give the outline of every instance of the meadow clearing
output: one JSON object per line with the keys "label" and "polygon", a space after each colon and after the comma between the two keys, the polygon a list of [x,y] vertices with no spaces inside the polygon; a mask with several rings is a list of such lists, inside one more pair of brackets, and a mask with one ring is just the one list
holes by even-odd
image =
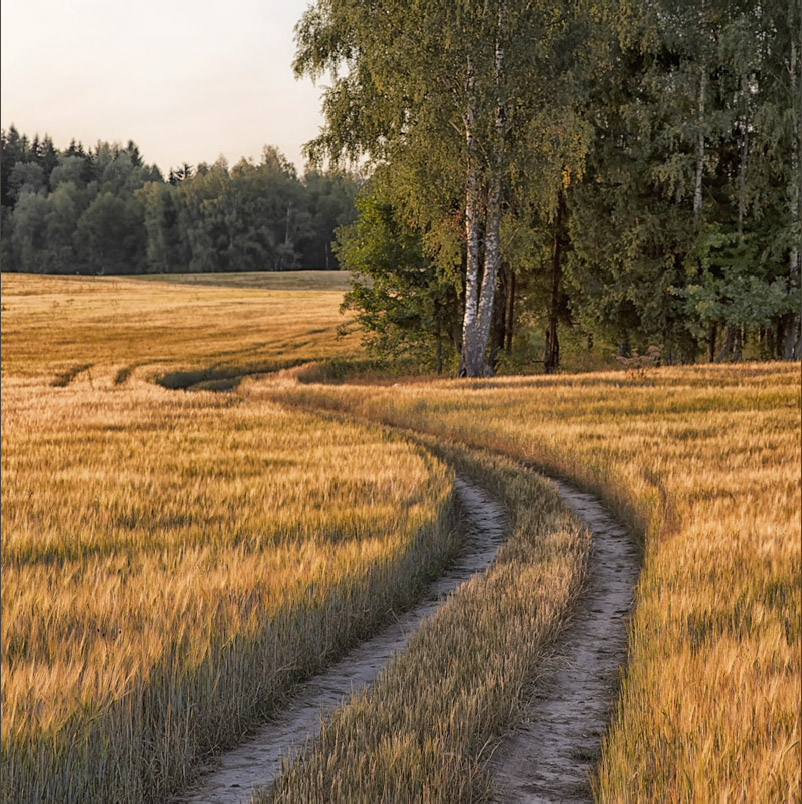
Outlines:
{"label": "meadow clearing", "polygon": [[[290,769],[275,794],[288,801],[361,789],[367,802],[378,779],[448,801],[443,791],[460,778],[477,797],[489,789],[483,768],[486,747],[513,715],[519,695],[579,588],[589,546],[544,486],[521,469],[521,460],[567,478],[601,496],[642,541],[644,557],[618,709],[605,743],[594,793],[602,801],[799,801],[800,772],[799,365],[753,364],[653,369],[640,378],[622,372],[377,385],[313,383],[327,372],[298,363],[360,357],[357,334],[336,339],[341,291],[158,285],[130,280],[2,276],[3,775],[5,800],[42,800],[45,782],[71,794],[62,800],[106,800],[122,789],[131,801],[153,798],[184,783],[195,761],[242,732],[250,718],[276,704],[294,679],[372,628],[387,609],[410,600],[421,580],[456,549],[450,488],[453,467],[479,475],[507,502],[515,533],[495,568],[434,618],[374,688],[337,714],[305,761]],[[168,376],[187,386],[225,381],[231,386],[248,375],[232,394],[170,392],[154,380]],[[282,378],[257,379],[258,372],[284,367]],[[443,644],[460,660],[442,666]],[[101,767],[87,761],[92,752],[108,758]],[[417,443],[388,427],[419,434]]]}

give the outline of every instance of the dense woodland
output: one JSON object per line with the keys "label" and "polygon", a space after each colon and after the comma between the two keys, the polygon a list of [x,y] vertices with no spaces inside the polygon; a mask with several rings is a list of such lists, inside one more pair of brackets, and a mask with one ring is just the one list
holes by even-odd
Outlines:
{"label": "dense woodland", "polygon": [[183,165],[170,171],[166,180],[156,166],[146,164],[133,141],[124,146],[101,142],[89,150],[76,141],[60,152],[49,137],[31,139],[12,126],[1,134],[3,270],[36,273],[75,273],[114,274],[259,270],[334,269],[340,267],[330,248],[335,228],[354,220],[354,201],[362,180],[348,173],[311,171],[299,180],[294,167],[273,147],[265,147],[259,164],[243,159],[231,168],[222,159],[210,165]]}
{"label": "dense woodland", "polygon": [[658,350],[664,363],[738,359],[742,356],[800,358],[800,3],[781,0],[631,0],[627,1],[491,0],[481,3],[380,4],[319,2],[307,11],[297,28],[296,72],[312,76],[338,76],[323,98],[327,127],[309,146],[310,156],[345,161],[367,157],[375,167],[373,182],[360,199],[360,219],[340,234],[342,264],[365,271],[374,281],[357,286],[349,299],[381,350],[395,354],[403,347],[424,355],[431,364],[456,363],[467,377],[490,373],[515,345],[517,332],[533,322],[546,337],[543,365],[547,371],[559,366],[561,332],[606,342],[625,354]]}
{"label": "dense woodland", "polygon": [[[549,372],[559,367],[561,341],[604,343],[623,357],[652,350],[664,363],[800,357],[800,7],[785,0],[637,0],[626,2],[488,0],[480,4],[433,1],[409,7],[405,3],[317,2],[297,24],[295,72],[331,81],[323,92],[324,130],[306,146],[310,165],[340,167],[308,171],[301,179],[276,149],[266,147],[260,164],[182,166],[164,179],[157,168],[145,164],[134,144],[56,149],[48,138],[30,140],[12,128],[2,136],[3,270],[114,273],[346,268],[360,275],[345,304],[355,310],[375,353],[394,357],[406,353],[422,365],[475,377],[535,359]],[[524,332],[546,335],[540,355],[524,354]],[[345,170],[358,164],[367,181]]]}

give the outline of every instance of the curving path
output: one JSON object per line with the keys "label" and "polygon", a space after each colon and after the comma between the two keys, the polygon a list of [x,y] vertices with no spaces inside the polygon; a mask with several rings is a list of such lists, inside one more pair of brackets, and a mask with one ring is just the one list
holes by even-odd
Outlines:
{"label": "curving path", "polygon": [[[633,541],[596,498],[555,480],[561,498],[593,533],[593,546],[587,582],[573,615],[538,677],[537,687],[518,728],[503,738],[488,766],[494,776],[497,802],[586,802],[592,800],[589,779],[598,758],[602,734],[609,723],[617,695],[620,667],[625,664],[627,640],[626,625],[639,568],[639,553]],[[508,530],[502,506],[476,483],[461,477],[454,483],[465,513],[467,528],[465,549],[449,570],[429,587],[428,593],[417,605],[376,636],[358,646],[336,664],[298,687],[291,703],[249,739],[220,757],[194,788],[172,800],[177,803],[245,804],[255,786],[269,786],[280,770],[283,757],[290,755],[319,731],[320,720],[353,692],[371,683],[394,653],[399,652],[424,618],[436,610],[445,595],[490,565]]]}
{"label": "curving path", "polygon": [[502,740],[489,766],[494,776],[497,802],[534,804],[541,802],[587,802],[592,800],[589,778],[599,757],[601,737],[611,718],[619,684],[619,668],[625,664],[627,645],[626,622],[632,606],[633,592],[640,565],[638,550],[634,542],[597,499],[564,483],[555,481],[561,499],[593,533],[593,547],[586,586],[570,622],[560,636],[553,656],[542,669],[534,695],[518,728]]}
{"label": "curving path", "polygon": [[460,476],[454,484],[464,511],[467,529],[464,550],[444,574],[430,586],[422,600],[383,631],[358,646],[337,663],[298,687],[291,703],[245,742],[220,757],[215,767],[203,776],[196,787],[173,799],[175,803],[238,804],[249,801],[251,790],[256,786],[268,786],[280,770],[282,758],[304,744],[307,738],[318,734],[321,717],[341,704],[352,693],[371,683],[393,654],[403,649],[408,639],[424,618],[436,610],[444,597],[475,574],[488,568],[508,533],[508,525],[502,506],[478,485]]}

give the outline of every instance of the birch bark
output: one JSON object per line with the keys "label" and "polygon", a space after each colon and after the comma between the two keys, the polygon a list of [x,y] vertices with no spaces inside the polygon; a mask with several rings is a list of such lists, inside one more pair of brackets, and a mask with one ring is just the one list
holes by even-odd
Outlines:
{"label": "birch bark", "polygon": [[[463,373],[469,377],[477,377],[489,373],[490,369],[485,364],[484,357],[492,324],[495,289],[500,260],[500,229],[503,183],[504,148],[504,131],[506,123],[506,105],[503,94],[504,60],[504,44],[506,20],[506,0],[500,0],[497,20],[494,65],[494,76],[496,108],[491,158],[491,172],[487,196],[484,236],[484,258],[483,273],[478,298],[474,295],[478,286],[478,238],[476,252],[476,269],[471,272],[471,254],[472,244],[470,228],[466,233],[468,237],[468,267],[466,285],[466,302],[463,332]],[[469,186],[466,208],[466,226],[471,227],[468,221],[468,209],[471,199],[469,166]]]}
{"label": "birch bark", "polygon": [[467,108],[463,117],[465,129],[467,158],[465,214],[466,240],[466,285],[460,365],[460,376],[477,376],[471,372],[475,362],[476,342],[476,324],[479,287],[479,188],[475,137],[474,133],[476,96],[475,91],[475,75],[470,53],[466,59],[466,82]]}
{"label": "birch bark", "polygon": [[748,165],[749,145],[749,130],[750,118],[747,101],[747,109],[744,114],[743,123],[739,172],[738,226],[738,233],[742,234],[746,208],[746,182]]}
{"label": "birch bark", "polygon": [[703,128],[707,71],[706,63],[702,63],[699,88],[698,117],[697,151],[696,160],[695,187],[694,191],[693,206],[694,221],[698,222],[699,217],[702,205],[702,184],[705,150],[705,141]]}

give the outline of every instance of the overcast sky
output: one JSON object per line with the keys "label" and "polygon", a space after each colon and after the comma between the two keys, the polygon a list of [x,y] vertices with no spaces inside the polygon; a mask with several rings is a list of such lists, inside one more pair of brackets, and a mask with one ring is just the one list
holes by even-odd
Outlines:
{"label": "overcast sky", "polygon": [[139,0],[130,3],[117,0],[8,0],[0,5],[0,119],[5,130],[13,123],[22,134],[51,134],[57,148],[65,148],[73,136],[88,146],[100,141],[136,142],[145,160],[167,170],[182,163],[214,162],[221,154],[232,164],[244,156],[259,159],[264,144],[276,145],[302,171],[301,144],[317,135],[320,124],[320,90],[307,79],[296,81],[292,75],[293,29],[310,0]]}

